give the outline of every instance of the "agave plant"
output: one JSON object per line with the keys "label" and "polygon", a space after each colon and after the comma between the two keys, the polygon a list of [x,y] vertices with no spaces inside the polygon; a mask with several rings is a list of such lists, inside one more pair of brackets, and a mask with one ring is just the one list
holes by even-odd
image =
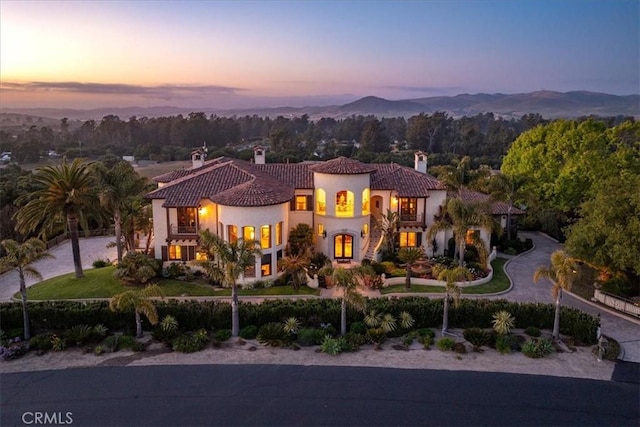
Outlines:
{"label": "agave plant", "polygon": [[166,315],[162,320],[160,323],[160,328],[165,332],[170,333],[175,332],[178,328],[178,322],[174,317],[170,315]]}
{"label": "agave plant", "polygon": [[501,335],[505,335],[509,334],[514,327],[515,319],[510,313],[504,310],[494,313],[492,322],[494,330]]}
{"label": "agave plant", "polygon": [[300,322],[297,318],[293,317],[288,317],[283,324],[283,327],[284,331],[290,334],[297,334],[301,326]]}

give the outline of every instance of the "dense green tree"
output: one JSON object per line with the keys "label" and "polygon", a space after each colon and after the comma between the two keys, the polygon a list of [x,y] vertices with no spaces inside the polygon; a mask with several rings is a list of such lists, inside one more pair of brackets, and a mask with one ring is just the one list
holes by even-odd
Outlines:
{"label": "dense green tree", "polygon": [[33,175],[33,181],[38,189],[32,193],[20,196],[16,202],[19,205],[23,205],[15,215],[17,222],[17,230],[24,234],[38,230],[38,236],[46,236],[55,230],[59,230],[61,225],[66,221],[71,241],[76,278],[83,277],[83,273],[80,253],[78,224],[80,223],[84,229],[88,229],[87,220],[87,214],[97,210],[98,202],[95,181],[89,164],[77,159],[69,164],[65,158],[62,163],[43,167],[36,170]]}
{"label": "dense green tree", "polygon": [[388,137],[384,132],[384,128],[380,122],[377,119],[365,122],[360,140],[361,148],[368,151],[376,153],[387,152],[389,151],[389,146],[390,142]]}
{"label": "dense green tree", "polygon": [[38,279],[42,279],[42,274],[32,265],[37,261],[47,258],[54,257],[47,250],[46,246],[40,239],[32,238],[23,243],[19,243],[13,240],[5,240],[0,243],[6,254],[0,260],[0,271],[5,271],[14,270],[18,272],[23,314],[23,327],[24,339],[28,341],[31,337],[27,302],[27,294],[25,277],[33,277]]}

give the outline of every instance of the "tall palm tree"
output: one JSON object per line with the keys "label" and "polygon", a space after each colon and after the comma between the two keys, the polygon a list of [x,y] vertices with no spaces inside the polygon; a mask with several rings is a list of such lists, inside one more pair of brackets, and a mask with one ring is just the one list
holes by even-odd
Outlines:
{"label": "tall palm tree", "polygon": [[524,185],[527,181],[527,178],[521,175],[507,175],[501,173],[491,176],[488,182],[488,189],[493,199],[505,202],[508,206],[507,213],[507,240],[511,241],[511,218],[514,204],[526,198],[528,194],[524,194],[522,190]]}
{"label": "tall palm tree", "polygon": [[403,248],[398,252],[398,257],[400,261],[406,263],[406,273],[405,286],[408,291],[411,286],[411,268],[413,264],[420,259],[424,257],[424,254],[421,248],[413,247],[409,247]]}
{"label": "tall palm tree", "polygon": [[23,205],[15,215],[17,222],[17,231],[24,234],[32,232],[39,228],[38,236],[45,237],[61,225],[65,220],[70,234],[76,278],[84,277],[80,254],[78,223],[80,222],[83,229],[88,229],[86,217],[89,212],[96,211],[97,201],[95,181],[89,164],[76,158],[70,165],[65,158],[61,164],[47,166],[37,169],[32,178],[38,189],[32,193],[25,194],[16,200],[17,205]]}
{"label": "tall palm tree", "polygon": [[562,249],[551,253],[551,264],[546,266],[541,266],[536,269],[533,278],[535,283],[542,278],[546,278],[552,282],[552,294],[555,300],[555,305],[554,322],[552,334],[552,338],[556,341],[559,337],[560,317],[562,292],[565,290],[570,291],[576,272],[576,260],[570,257]]}
{"label": "tall palm tree", "polygon": [[104,163],[95,163],[93,168],[96,174],[99,190],[99,198],[100,204],[113,218],[118,262],[122,261],[123,251],[123,235],[122,231],[123,213],[126,204],[132,204],[135,197],[139,195],[144,191],[146,184],[146,179],[139,176],[130,164],[125,161],[119,161],[111,166]]}
{"label": "tall palm tree", "polygon": [[358,310],[363,310],[365,306],[365,301],[363,297],[357,290],[357,281],[353,271],[342,267],[339,267],[333,270],[332,279],[335,286],[342,291],[341,300],[341,335],[345,335],[347,331],[347,306],[349,305]]}
{"label": "tall palm tree", "polygon": [[454,268],[444,270],[438,275],[438,279],[446,281],[443,311],[443,319],[442,334],[444,335],[448,333],[448,318],[450,302],[450,299],[453,299],[454,307],[457,307],[461,293],[461,289],[457,284],[457,282],[470,280],[474,277],[466,268],[458,266]]}
{"label": "tall palm tree", "polygon": [[381,233],[383,238],[383,242],[382,244],[383,250],[390,254],[395,252],[396,237],[398,233],[400,222],[400,217],[398,212],[392,211],[389,209],[386,214],[382,215],[375,225]]}
{"label": "tall palm tree", "polygon": [[[496,223],[490,212],[489,207],[485,203],[469,202],[465,202],[458,198],[451,198],[445,203],[442,215],[427,229],[427,237],[428,241],[433,240],[438,232],[451,229],[453,232],[459,256],[459,265],[463,267],[464,261],[464,256],[468,231],[478,228],[485,228],[490,234],[493,230],[497,230]],[[474,233],[472,233],[472,243],[478,250],[480,257],[481,263],[486,264],[487,260],[488,250],[481,239]]]}
{"label": "tall palm tree", "polygon": [[156,285],[149,285],[142,289],[133,290],[129,290],[113,296],[110,301],[109,306],[112,311],[121,311],[133,309],[135,314],[136,328],[136,337],[141,338],[143,334],[142,329],[142,324],[141,313],[145,316],[153,326],[158,323],[158,315],[157,310],[150,297],[163,297],[164,295],[160,287]]}
{"label": "tall palm tree", "polygon": [[232,336],[237,337],[239,334],[239,303],[237,281],[247,268],[255,265],[255,258],[262,255],[258,241],[238,239],[232,242],[227,242],[217,235],[212,233],[208,230],[200,230],[200,246],[208,254],[209,260],[202,263],[210,275],[221,277],[224,283],[232,287]]}
{"label": "tall palm tree", "polygon": [[0,258],[0,271],[17,270],[19,278],[20,291],[23,309],[24,339],[27,340],[31,338],[30,331],[30,327],[27,304],[27,298],[25,276],[33,277],[38,279],[42,279],[42,274],[31,264],[39,260],[47,258],[53,258],[53,255],[48,252],[45,244],[40,239],[32,238],[23,243],[19,243],[10,239],[5,240],[0,243],[6,252],[6,256]]}

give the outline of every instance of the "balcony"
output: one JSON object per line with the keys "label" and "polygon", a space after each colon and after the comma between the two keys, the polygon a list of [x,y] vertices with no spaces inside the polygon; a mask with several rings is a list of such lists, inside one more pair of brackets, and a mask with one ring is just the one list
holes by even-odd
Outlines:
{"label": "balcony", "polygon": [[424,218],[424,214],[420,213],[421,214],[400,214],[400,225],[406,227],[415,226],[424,227],[426,226]]}
{"label": "balcony", "polygon": [[176,225],[171,224],[169,228],[168,240],[196,240],[200,237],[198,233],[199,229],[198,226]]}

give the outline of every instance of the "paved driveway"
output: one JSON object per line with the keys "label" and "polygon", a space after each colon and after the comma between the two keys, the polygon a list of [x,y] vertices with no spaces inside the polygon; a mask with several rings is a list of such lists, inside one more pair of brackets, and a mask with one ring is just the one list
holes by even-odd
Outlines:
{"label": "paved driveway", "polygon": [[[70,239],[49,251],[56,257],[51,259],[44,259],[34,264],[34,266],[42,275],[44,280],[46,279],[74,271],[72,252]],[[100,259],[108,259],[113,260],[117,258],[115,247],[111,248],[107,248],[108,243],[116,241],[113,236],[108,236],[104,237],[96,237],[80,239],[80,250],[83,269],[92,268],[93,261]],[[19,281],[17,272],[13,271],[0,276],[0,301],[9,301],[15,293],[19,291]],[[39,280],[31,278],[26,279],[27,287],[40,281]]]}
{"label": "paved driveway", "polygon": [[[560,244],[545,235],[532,232],[521,232],[519,238],[532,238],[536,249],[513,259],[507,264],[506,271],[513,281],[513,289],[506,294],[492,298],[503,298],[508,300],[524,302],[531,302],[554,303],[551,293],[551,283],[547,280],[541,280],[536,283],[533,282],[533,275],[538,266],[550,264],[550,256],[554,251],[563,248]],[[575,307],[593,315],[601,315],[601,332],[615,339],[623,346],[624,351],[623,360],[640,362],[640,321],[633,321],[611,313],[601,307],[586,303],[580,299],[565,293],[561,302],[565,305]]]}

